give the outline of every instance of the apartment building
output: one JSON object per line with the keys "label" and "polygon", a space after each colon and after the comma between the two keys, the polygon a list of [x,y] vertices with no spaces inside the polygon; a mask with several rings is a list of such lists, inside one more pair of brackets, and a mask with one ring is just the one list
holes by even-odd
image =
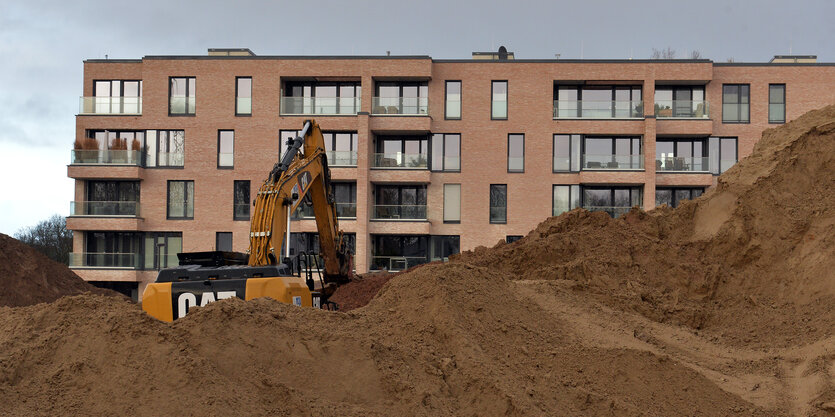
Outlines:
{"label": "apartment building", "polygon": [[[473,59],[434,59],[428,56],[257,56],[248,50],[223,50],[199,56],[148,56],[137,60],[84,60],[84,82],[68,175],[76,181],[75,195],[67,225],[75,233],[71,267],[86,280],[137,297],[160,268],[175,266],[179,251],[247,250],[251,204],[255,193],[291,138],[307,118],[315,118],[325,133],[340,224],[354,244],[356,272],[402,269],[483,245],[520,238],[547,217],[578,207],[620,215],[635,205],[646,209],[694,198],[716,183],[716,176],[750,153],[763,130],[835,102],[835,65],[787,57],[768,63],[719,63],[708,60],[520,60],[511,53],[475,53]],[[316,227],[309,208],[301,207],[291,222],[291,251],[317,251]]]}

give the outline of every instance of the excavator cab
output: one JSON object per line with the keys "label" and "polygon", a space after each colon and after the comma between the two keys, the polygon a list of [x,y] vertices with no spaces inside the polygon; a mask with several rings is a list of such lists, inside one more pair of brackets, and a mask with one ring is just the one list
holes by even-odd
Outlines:
{"label": "excavator cab", "polygon": [[[180,266],[161,270],[155,282],[147,286],[143,294],[142,307],[148,314],[160,320],[169,321],[184,317],[192,306],[201,306],[225,298],[236,297],[246,300],[263,297],[269,297],[284,303],[307,307],[335,309],[335,305],[327,300],[337,287],[350,281],[353,275],[353,255],[338,227],[335,204],[330,189],[330,175],[321,131],[315,121],[309,120],[298,137],[288,141],[288,149],[269,174],[257,193],[251,223],[249,253],[223,252],[195,252],[178,254]],[[319,260],[311,254],[300,253],[296,258],[291,258],[289,252],[289,216],[305,198],[312,202],[319,234],[320,252],[323,268],[319,270]],[[314,268],[319,274],[319,288],[312,276]]]}

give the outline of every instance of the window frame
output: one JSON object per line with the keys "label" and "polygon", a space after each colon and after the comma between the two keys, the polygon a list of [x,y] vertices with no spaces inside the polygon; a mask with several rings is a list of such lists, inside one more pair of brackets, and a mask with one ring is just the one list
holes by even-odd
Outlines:
{"label": "window frame", "polygon": [[[722,124],[750,124],[751,102],[751,95],[750,84],[741,83],[743,84],[726,83],[728,84],[722,84]],[[738,109],[737,114],[737,120],[725,120],[725,111],[724,106],[726,105],[725,96],[725,86],[733,86],[737,88],[737,103],[726,103],[729,104],[736,104]],[[741,120],[741,110],[742,100],[741,87],[743,86],[747,87],[747,93],[748,101],[746,104],[748,105],[747,118],[745,121]]]}
{"label": "window frame", "polygon": [[[507,173],[524,173],[525,171],[525,133],[508,133],[507,140]],[[510,152],[511,136],[517,136],[515,135],[521,136],[522,140],[522,166],[521,170],[511,170],[510,163]]]}
{"label": "window frame", "polygon": [[[555,209],[554,198],[556,187],[568,187],[569,193],[569,207],[567,212],[573,210],[577,208],[582,207],[582,191],[579,184],[556,183],[551,185],[552,192],[552,196],[551,201],[552,205],[550,217],[558,216],[564,213],[555,214]],[[576,195],[572,194],[576,193]]]}
{"label": "window frame", "polygon": [[[168,117],[196,117],[196,76],[168,76]],[[186,80],[185,84],[186,86],[185,98],[194,97],[195,101],[194,109],[189,113],[189,105],[188,100],[186,100],[184,113],[172,113],[171,110],[172,86],[172,79],[182,78]],[[194,92],[190,91],[189,84],[189,79],[194,79]]]}
{"label": "window frame", "polygon": [[[252,76],[235,76],[235,117],[252,117],[252,103],[253,83]],[[238,106],[238,100],[242,97],[239,97],[239,79],[250,79],[250,113],[240,113]]]}
{"label": "window frame", "polygon": [[[461,222],[462,212],[461,208],[462,204],[462,183],[443,183],[443,200],[442,215],[443,223],[448,224],[460,224]],[[458,190],[458,214],[457,219],[447,219],[447,206],[446,202],[447,190],[447,186],[457,186]]]}
{"label": "window frame", "polygon": [[[194,194],[196,194],[194,183],[194,180],[167,180],[166,196],[166,220],[194,220]],[[184,183],[184,194],[183,192],[184,200],[184,216],[180,217],[172,217],[170,213],[171,199],[171,184],[176,182],[180,182]],[[192,207],[192,216],[190,217],[185,215],[188,211],[186,208],[189,200],[187,199],[188,193],[186,189],[186,184],[191,182],[192,186],[192,199],[191,203]]]}
{"label": "window frame", "polygon": [[[252,203],[251,192],[251,180],[234,180],[233,183],[233,221],[250,221],[251,215],[251,210],[250,208]],[[245,204],[249,210],[249,214],[245,218],[236,216],[235,206],[243,203],[237,203],[236,201],[238,184],[243,184],[246,183],[247,194],[249,195]]]}
{"label": "window frame", "polygon": [[[509,83],[506,79],[504,80],[491,80],[491,103],[490,120],[509,120]],[[506,96],[505,103],[505,113],[504,117],[494,117],[494,106],[495,102],[494,97],[494,91],[496,83],[504,83],[505,85]]]}
{"label": "window frame", "polygon": [[[185,129],[147,129],[145,132],[145,147],[142,153],[143,163],[143,168],[158,169],[184,169],[185,165],[185,153],[186,140]],[[172,164],[162,165],[159,164],[160,158],[160,132],[166,132],[167,139],[166,149],[170,149],[172,132],[183,132],[183,140],[182,165],[170,165]],[[149,165],[148,153],[153,147],[154,160],[153,165]],[[154,132],[153,137],[147,132]],[[153,146],[149,145],[151,140],[153,140]],[[170,154],[173,152],[164,152]]]}
{"label": "window frame", "polygon": [[[574,173],[582,171],[582,147],[584,135],[568,133],[554,133],[552,136],[552,173]],[[568,138],[569,146],[569,166],[568,170],[557,170],[555,164],[556,140],[557,136],[565,136]],[[573,170],[575,149],[574,136],[577,136],[578,149],[576,150],[578,158],[580,159],[580,163],[579,170]]]}
{"label": "window frame", "polygon": [[[230,129],[218,129],[217,144],[217,169],[226,169],[233,170],[235,166],[234,165],[235,135],[234,130]],[[232,165],[221,165],[221,135],[225,132],[232,132]]]}
{"label": "window frame", "polygon": [[491,205],[490,199],[492,195],[492,191],[494,187],[504,187],[505,215],[503,221],[494,221],[488,211],[488,219],[490,224],[507,224],[508,214],[507,215],[508,197],[508,193],[507,184],[489,184],[488,204],[488,208],[491,209],[495,206]]}
{"label": "window frame", "polygon": [[[460,80],[445,80],[444,103],[444,120],[462,120],[463,111],[463,82]],[[449,117],[448,113],[449,93],[449,83],[458,83],[459,91],[459,96],[458,107],[459,117]]]}
{"label": "window frame", "polygon": [[679,190],[687,190],[690,194],[690,198],[686,200],[694,200],[693,191],[697,190],[701,191],[700,192],[699,196],[694,197],[697,198],[702,195],[706,192],[706,187],[675,186],[670,187],[666,186],[661,187],[656,187],[655,192],[655,207],[661,207],[658,203],[658,191],[671,191],[671,203],[673,204],[668,207],[673,208],[677,208],[682,200],[677,200],[675,191]]}
{"label": "window frame", "polygon": [[[786,92],[786,83],[770,83],[768,86],[768,124],[785,124],[787,119],[786,114],[786,105],[787,101]],[[783,117],[781,121],[773,120],[772,118],[771,105],[782,104]],[[772,103],[772,87],[782,87],[783,97],[783,102],[778,102]]]}
{"label": "window frame", "polygon": [[[437,172],[453,172],[460,173],[461,171],[462,160],[461,155],[461,133],[432,133],[430,136],[430,143],[428,149],[428,155],[430,171]],[[458,169],[446,169],[445,156],[447,136],[458,136]],[[434,162],[433,164],[434,154],[433,149],[435,145],[435,136],[441,136],[441,165],[440,169],[436,168]]]}

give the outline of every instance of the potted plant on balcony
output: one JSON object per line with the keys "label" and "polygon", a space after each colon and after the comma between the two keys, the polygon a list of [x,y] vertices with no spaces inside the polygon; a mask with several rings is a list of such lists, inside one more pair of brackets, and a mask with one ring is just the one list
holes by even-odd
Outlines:
{"label": "potted plant on balcony", "polygon": [[75,157],[74,163],[98,163],[98,142],[92,138],[85,138],[81,140],[76,139],[74,143]]}
{"label": "potted plant on balcony", "polygon": [[138,139],[134,138],[132,142],[129,150],[127,153],[127,163],[138,163],[140,156],[140,149],[141,145]]}
{"label": "potted plant on balcony", "polygon": [[126,139],[116,138],[111,142],[110,151],[118,151],[116,152],[111,152],[111,163],[119,163],[123,164],[128,162],[127,153],[127,144]]}

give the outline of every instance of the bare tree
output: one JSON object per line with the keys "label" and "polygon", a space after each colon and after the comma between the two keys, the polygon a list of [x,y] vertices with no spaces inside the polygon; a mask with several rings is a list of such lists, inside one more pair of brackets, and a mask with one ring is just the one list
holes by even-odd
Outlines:
{"label": "bare tree", "polygon": [[702,55],[699,50],[692,50],[690,54],[690,59],[697,60],[697,59],[701,59],[703,58]]}
{"label": "bare tree", "polygon": [[669,47],[659,50],[654,47],[652,52],[651,59],[674,59],[676,54],[675,50],[668,46]]}
{"label": "bare tree", "polygon": [[69,258],[69,254],[72,250],[72,232],[66,229],[66,221],[63,216],[56,214],[46,220],[40,222],[34,226],[24,228],[15,233],[14,237],[39,251],[51,259],[64,264],[68,264]]}

